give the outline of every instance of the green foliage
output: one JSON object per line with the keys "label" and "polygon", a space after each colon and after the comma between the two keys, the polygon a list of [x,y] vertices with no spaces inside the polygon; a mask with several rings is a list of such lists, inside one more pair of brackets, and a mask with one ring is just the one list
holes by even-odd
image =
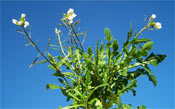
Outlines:
{"label": "green foliage", "polygon": [[[64,108],[65,109],[75,109],[79,108],[94,109],[107,109],[117,105],[117,109],[132,109],[132,104],[123,104],[120,96],[127,92],[132,92],[134,97],[136,96],[137,78],[144,75],[156,86],[157,84],[156,78],[150,68],[150,65],[157,66],[166,58],[166,55],[162,54],[157,55],[153,53],[149,54],[152,48],[154,43],[150,39],[144,38],[137,38],[142,32],[150,27],[153,19],[139,32],[135,32],[133,35],[133,28],[130,24],[130,30],[127,35],[127,39],[126,40],[121,48],[121,51],[119,51],[119,45],[117,39],[113,38],[113,37],[109,28],[105,28],[104,32],[106,37],[104,38],[107,42],[106,45],[98,40],[96,45],[96,49],[93,51],[90,45],[85,52],[82,45],[86,37],[87,31],[86,33],[77,31],[75,30],[75,26],[79,24],[80,20],[76,20],[72,25],[69,18],[72,14],[69,15],[65,14],[62,20],[62,24],[58,24],[62,27],[68,28],[69,32],[70,38],[66,38],[70,41],[66,44],[70,46],[62,46],[62,42],[60,38],[60,32],[56,28],[57,39],[59,46],[50,44],[50,39],[47,46],[46,53],[44,55],[36,45],[31,39],[23,27],[24,31],[17,31],[25,35],[28,37],[27,41],[32,45],[39,51],[39,55],[31,66],[33,66],[37,60],[40,54],[46,59],[38,62],[38,63],[42,63],[49,62],[48,67],[54,71],[53,76],[57,78],[61,86],[56,85],[51,83],[47,84],[46,89],[60,89],[63,95],[67,97],[67,101],[71,100],[73,101],[71,105]],[[45,55],[47,52],[49,45],[54,48],[61,47],[59,49],[63,55],[61,55],[54,57],[49,53],[46,57]],[[80,42],[79,36],[84,35],[83,42]],[[146,109],[146,106],[140,106],[135,109]],[[61,69],[68,70],[65,72]],[[59,107],[60,109],[63,107]]]}
{"label": "green foliage", "polygon": [[[123,93],[131,91],[135,97],[136,94],[135,87],[137,87],[137,82],[136,78],[142,75],[147,75],[149,80],[156,86],[157,84],[156,78],[148,66],[149,64],[157,66],[161,62],[165,59],[166,55],[156,55],[152,52],[148,57],[148,51],[152,50],[153,43],[150,39],[146,39],[146,38],[130,40],[132,34],[132,30],[130,30],[127,40],[123,46],[123,52],[118,52],[119,47],[116,39],[112,39],[111,31],[107,28],[105,28],[105,36],[106,41],[107,39],[106,50],[102,42],[99,48],[99,41],[97,42],[96,49],[94,55],[90,46],[88,47],[87,52],[81,52],[78,48],[73,52],[71,48],[68,49],[68,55],[64,57],[60,56],[58,57],[59,61],[56,65],[59,67],[64,66],[68,67],[73,72],[64,72],[65,77],[69,79],[69,83],[71,84],[71,87],[68,86],[63,79],[59,78],[59,82],[66,86],[64,88],[50,84],[46,86],[49,89],[55,89],[60,88],[64,95],[69,99],[73,100],[73,104],[65,108],[76,108],[81,107],[102,109],[103,108],[108,108],[113,106],[113,104],[117,104],[119,109],[132,109],[132,106],[129,104],[125,105],[121,103],[120,97]],[[60,73],[56,72],[52,76],[61,77]],[[48,55],[49,59],[56,62],[49,53]],[[145,106],[139,106],[138,109],[145,109]],[[71,65],[74,65],[74,69],[71,68]],[[55,70],[53,67],[49,66],[51,69]],[[137,68],[134,72],[132,68]],[[130,46],[129,51],[128,48],[129,44]],[[145,43],[143,46],[140,44]],[[137,48],[138,45],[140,49]]]}
{"label": "green foliage", "polygon": [[106,36],[105,39],[106,40],[109,42],[112,40],[112,36],[109,28],[105,28],[105,32],[104,32]]}
{"label": "green foliage", "polygon": [[[106,46],[101,42],[99,47],[99,40],[96,45],[96,49],[94,55],[90,46],[88,47],[87,52],[82,52],[79,48],[75,48],[68,47],[68,54],[64,56],[58,56],[58,61],[54,58],[48,53],[49,60],[56,65],[57,68],[65,67],[71,71],[69,72],[64,72],[60,73],[51,65],[48,66],[53,70],[56,71],[52,76],[58,77],[58,81],[65,87],[61,87],[53,84],[48,84],[46,88],[49,89],[61,89],[62,93],[67,97],[67,101],[71,99],[74,102],[69,106],[64,108],[70,109],[77,108],[81,107],[102,109],[103,108],[109,108],[113,106],[113,104],[117,104],[117,108],[122,109],[132,109],[132,105],[128,104],[122,104],[120,96],[127,92],[132,92],[134,96],[136,96],[137,78],[142,75],[146,75],[151,82],[156,86],[157,84],[156,78],[151,70],[150,71],[149,65],[153,65],[156,66],[160,63],[165,59],[166,55],[156,55],[152,53],[148,55],[149,51],[153,48],[153,42],[149,39],[144,38],[140,39],[131,38],[133,34],[131,25],[131,29],[128,33],[128,36],[126,42],[124,42],[121,53],[118,52],[119,46],[117,40],[113,38],[109,29],[105,27],[105,36],[106,34],[105,40],[107,41]],[[61,78],[63,74],[68,80],[68,82]],[[145,106],[140,106],[136,109],[145,109]],[[137,68],[135,70],[132,68]]]}
{"label": "green foliage", "polygon": [[[96,107],[98,109],[104,108],[108,108],[113,106],[113,104],[117,104],[119,109],[132,109],[132,106],[129,104],[125,105],[120,102],[120,96],[126,92],[132,91],[134,96],[136,95],[135,87],[137,87],[137,82],[136,78],[142,75],[147,75],[150,81],[156,86],[157,84],[156,78],[151,71],[148,66],[149,64],[157,66],[161,62],[162,62],[167,55],[156,55],[152,52],[148,57],[148,51],[152,50],[153,42],[149,39],[143,38],[129,41],[130,36],[128,38],[124,45],[122,54],[118,52],[119,47],[116,39],[112,39],[111,31],[107,28],[105,28],[105,33],[106,37],[104,38],[109,42],[105,45],[106,47],[106,51],[102,42],[99,48],[99,40],[97,43],[95,53],[94,55],[91,47],[88,47],[87,53],[82,51],[81,53],[79,49],[75,49],[75,52],[72,51],[70,47],[68,50],[68,55],[65,57],[58,56],[59,61],[57,64],[58,67],[65,66],[70,68],[72,72],[67,72],[63,73],[69,80],[71,87],[68,86],[63,79],[59,78],[59,82],[66,86],[64,88],[51,84],[47,84],[47,89],[55,89],[60,88],[63,93],[69,99],[73,100],[73,104],[65,108],[76,108],[81,107],[92,108]],[[60,73],[55,72],[53,76],[61,77]],[[48,55],[49,59],[56,62],[49,53]],[[129,49],[129,51],[127,46],[126,48],[126,42],[128,46],[128,44],[132,44]],[[138,109],[145,109],[145,106],[139,106]],[[129,71],[133,68],[138,68],[134,71]],[[71,65],[74,65],[75,69],[71,69]],[[141,43],[145,43],[144,46],[140,45]],[[132,36],[132,31],[128,34]],[[53,67],[49,66],[51,69],[55,70]],[[147,55],[146,59],[143,58]],[[69,57],[70,61],[67,61]],[[138,45],[140,49],[137,48]],[[136,63],[133,61],[136,60]]]}

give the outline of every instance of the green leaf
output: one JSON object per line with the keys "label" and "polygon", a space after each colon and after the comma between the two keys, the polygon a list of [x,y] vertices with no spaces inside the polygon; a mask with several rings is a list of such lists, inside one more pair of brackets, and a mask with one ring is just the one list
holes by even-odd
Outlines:
{"label": "green leaf", "polygon": [[143,66],[142,67],[150,74],[148,75],[153,75],[152,71],[148,68]]}
{"label": "green leaf", "polygon": [[105,28],[105,32],[104,32],[106,36],[105,39],[106,40],[109,42],[112,40],[112,36],[110,30],[111,29]]}
{"label": "green leaf", "polygon": [[81,102],[82,100],[78,97],[77,97],[75,93],[72,93],[72,89],[70,89],[66,91],[69,96],[72,97],[73,100]]}
{"label": "green leaf", "polygon": [[154,85],[155,87],[157,84],[156,77],[155,77],[149,68],[142,66],[148,73],[147,74],[149,78],[149,79]]}
{"label": "green leaf", "polygon": [[54,58],[52,57],[50,53],[48,53],[49,60],[53,62],[54,62]]}
{"label": "green leaf", "polygon": [[48,65],[49,68],[53,70],[57,70],[51,65]]}
{"label": "green leaf", "polygon": [[134,43],[136,44],[141,43],[145,43],[149,41],[150,41],[150,39],[144,38],[140,39],[136,39]]}
{"label": "green leaf", "polygon": [[59,78],[58,77],[59,82],[64,84],[64,83],[63,79]]}
{"label": "green leaf", "polygon": [[70,46],[68,49],[68,55],[71,56],[72,56],[72,48]]}
{"label": "green leaf", "polygon": [[92,49],[89,45],[88,47],[88,54],[91,55],[92,55]]}
{"label": "green leaf", "polygon": [[143,106],[139,106],[135,109],[146,109],[146,106],[142,105]]}
{"label": "green leaf", "polygon": [[54,89],[65,88],[54,84],[49,83],[48,85],[47,83],[46,89]]}
{"label": "green leaf", "polygon": [[125,104],[127,105],[123,105],[123,109],[132,109],[132,106],[129,104]]}
{"label": "green leaf", "polygon": [[87,102],[90,97],[94,92],[96,90],[101,87],[103,87],[109,84],[102,84],[98,86],[97,86],[89,93],[87,97]]}
{"label": "green leaf", "polygon": [[87,103],[91,105],[91,107],[96,107],[96,109],[103,109],[103,105],[102,104],[98,98],[93,98],[92,100]]}
{"label": "green leaf", "polygon": [[63,108],[65,109],[75,109],[82,106],[86,106],[83,104],[74,104],[76,105],[73,105],[69,106]]}
{"label": "green leaf", "polygon": [[114,39],[113,42],[113,50],[116,51],[118,50],[118,43],[116,39]]}
{"label": "green leaf", "polygon": [[153,82],[154,86],[157,86],[157,81],[155,76],[153,75],[149,75],[149,80]]}
{"label": "green leaf", "polygon": [[95,63],[97,67],[98,65],[98,59],[99,55],[98,50],[99,41],[98,39],[96,46],[95,59]]}
{"label": "green leaf", "polygon": [[58,72],[55,73],[51,76],[55,76],[62,77],[62,74]]}
{"label": "green leaf", "polygon": [[78,49],[76,49],[75,54],[79,62],[80,62],[81,57],[80,50]]}
{"label": "green leaf", "polygon": [[148,51],[152,49],[153,43],[152,41],[145,43],[142,49],[143,50],[147,50]]}
{"label": "green leaf", "polygon": [[154,53],[151,53],[146,59],[146,61],[149,61],[151,65],[158,66],[158,64],[162,62],[166,57],[166,55],[154,55]]}
{"label": "green leaf", "polygon": [[102,52],[103,54],[105,50],[104,49],[104,45],[102,41],[100,49],[101,54]]}
{"label": "green leaf", "polygon": [[124,68],[121,74],[123,76],[127,76],[128,74],[127,75],[128,69],[126,68]]}

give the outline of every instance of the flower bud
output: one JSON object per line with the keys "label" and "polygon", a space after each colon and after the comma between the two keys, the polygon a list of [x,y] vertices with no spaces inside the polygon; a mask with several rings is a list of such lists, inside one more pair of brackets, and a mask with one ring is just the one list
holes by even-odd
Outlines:
{"label": "flower bud", "polygon": [[156,17],[155,13],[154,15],[153,13],[149,20],[149,22],[152,22]]}
{"label": "flower bud", "polygon": [[25,18],[26,16],[26,14],[22,13],[21,16],[21,18]]}
{"label": "flower bud", "polygon": [[153,27],[156,29],[161,29],[162,28],[161,23],[157,22],[156,22]]}
{"label": "flower bud", "polygon": [[153,19],[153,21],[156,17],[156,15],[154,14],[152,14],[151,19]]}

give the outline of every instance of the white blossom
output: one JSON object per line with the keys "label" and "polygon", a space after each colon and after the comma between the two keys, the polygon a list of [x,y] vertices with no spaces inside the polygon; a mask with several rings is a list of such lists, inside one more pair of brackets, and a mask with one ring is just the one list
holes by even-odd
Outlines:
{"label": "white blossom", "polygon": [[25,29],[28,25],[29,27],[29,22],[27,21],[25,21],[24,23],[24,27]]}
{"label": "white blossom", "polygon": [[17,24],[19,22],[15,19],[12,19],[12,23]]}
{"label": "white blossom", "polygon": [[25,18],[26,16],[26,14],[22,13],[21,16],[21,18]]}
{"label": "white blossom", "polygon": [[74,9],[70,8],[67,13],[67,18],[68,16],[67,20],[68,19],[70,24],[74,23],[73,22],[73,19],[77,16],[74,12]]}
{"label": "white blossom", "polygon": [[74,9],[70,8],[67,13],[68,15],[74,13]]}
{"label": "white blossom", "polygon": [[157,29],[161,29],[162,27],[160,22],[156,22],[154,25],[154,28]]}
{"label": "white blossom", "polygon": [[155,19],[156,17],[156,15],[154,14],[152,14],[151,19]]}

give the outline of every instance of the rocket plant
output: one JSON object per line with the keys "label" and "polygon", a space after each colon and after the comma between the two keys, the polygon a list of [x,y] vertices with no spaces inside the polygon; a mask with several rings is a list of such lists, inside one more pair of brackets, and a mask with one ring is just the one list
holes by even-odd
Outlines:
{"label": "rocket plant", "polygon": [[[132,92],[134,97],[136,94],[136,89],[138,83],[137,78],[145,74],[155,87],[157,84],[156,78],[150,68],[151,65],[156,66],[165,59],[166,55],[162,54],[149,53],[153,46],[153,40],[146,38],[139,38],[140,34],[147,30],[152,29],[161,29],[161,23],[155,21],[156,15],[154,14],[149,18],[146,25],[138,32],[133,32],[132,25],[130,27],[126,40],[123,44],[119,46],[117,39],[113,38],[109,28],[105,28],[104,31],[106,43],[101,42],[98,40],[96,45],[96,49],[92,50],[90,45],[86,51],[83,47],[83,44],[87,35],[87,31],[83,32],[79,32],[76,28],[80,21],[79,19],[74,22],[73,23],[73,19],[77,16],[74,12],[74,9],[69,9],[67,13],[63,15],[63,17],[58,25],[62,28],[68,30],[68,38],[65,38],[66,41],[63,41],[63,34],[60,29],[55,28],[56,37],[57,45],[50,44],[50,38],[49,40],[46,49],[45,53],[42,52],[33,40],[32,40],[28,21],[26,21],[26,15],[24,14],[21,15],[21,19],[18,21],[14,19],[11,21],[16,25],[21,27],[17,31],[25,35],[26,41],[35,48],[39,53],[38,55],[30,67],[38,63],[49,63],[48,67],[53,70],[53,76],[57,77],[59,82],[63,85],[58,85],[49,83],[46,87],[48,89],[60,89],[63,95],[67,97],[67,101],[72,100],[72,104],[71,104],[63,109],[74,109],[78,108],[95,109],[107,109],[111,107],[119,109],[131,109],[133,105],[129,104],[123,104],[120,96],[127,92]],[[60,51],[58,56],[52,56],[48,51],[49,46],[53,49],[57,49]],[[147,106],[142,105],[136,108],[139,109],[145,109]],[[40,54],[45,60],[38,60]],[[84,37],[82,41],[81,39],[80,37]],[[121,51],[119,51],[119,47],[121,47]]]}

